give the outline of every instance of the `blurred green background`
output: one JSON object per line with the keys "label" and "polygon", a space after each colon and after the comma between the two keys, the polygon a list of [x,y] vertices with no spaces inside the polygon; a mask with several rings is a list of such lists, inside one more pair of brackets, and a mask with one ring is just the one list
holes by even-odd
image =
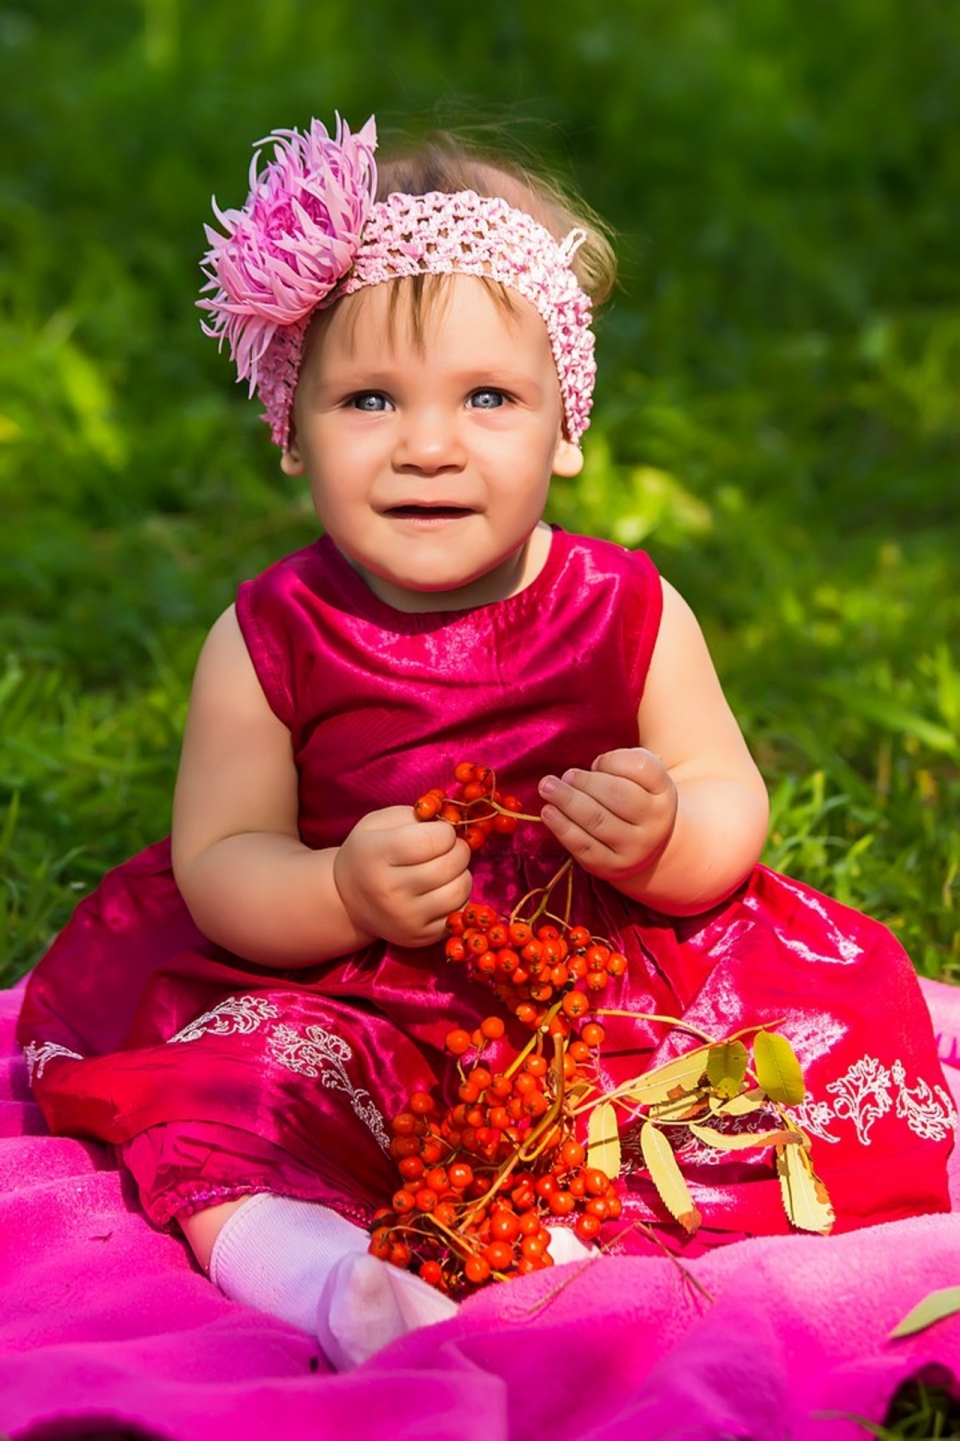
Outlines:
{"label": "blurred green background", "polygon": [[555,486],[552,519],[648,549],[697,610],[775,800],[768,860],[892,924],[928,975],[959,975],[960,682],[957,463],[960,430],[960,7],[935,0],[632,0],[487,0],[486,5],[280,0],[11,1],[0,10],[0,668],[0,980],[14,980],[107,866],[164,832],[189,679],[202,635],[243,578],[315,534],[300,484],[282,478],[266,431],[193,309],[211,193],[224,205],[242,204],[251,143],[273,128],[341,114],[357,126],[374,110],[383,135],[467,122],[523,145],[573,182],[617,230],[623,283],[600,328],[601,378],[583,477]]}

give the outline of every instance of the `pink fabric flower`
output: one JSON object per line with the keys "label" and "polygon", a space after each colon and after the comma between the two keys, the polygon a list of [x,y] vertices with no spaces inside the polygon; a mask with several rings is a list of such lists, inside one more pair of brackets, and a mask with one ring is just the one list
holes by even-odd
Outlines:
{"label": "pink fabric flower", "polygon": [[248,379],[251,396],[259,384],[259,365],[277,331],[304,321],[351,267],[376,190],[376,126],[372,116],[356,135],[337,115],[336,135],[331,137],[323,123],[313,120],[307,133],[278,129],[257,146],[274,141],[274,157],[258,175],[259,148],[250,167],[250,194],[242,210],[213,208],[226,234],[205,226],[210,248],[201,264],[207,279],[201,293],[210,296],[197,303],[212,317],[202,328],[222,344],[226,339],[240,379]]}

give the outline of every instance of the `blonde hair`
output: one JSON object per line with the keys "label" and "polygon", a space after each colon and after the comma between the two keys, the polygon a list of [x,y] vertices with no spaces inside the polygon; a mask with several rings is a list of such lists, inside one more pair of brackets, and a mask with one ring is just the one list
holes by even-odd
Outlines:
{"label": "blonde hair", "polygon": [[498,197],[536,219],[560,242],[572,229],[584,230],[586,237],[570,265],[581,287],[596,308],[610,296],[616,281],[616,259],[606,226],[585,203],[562,187],[554,178],[540,174],[510,158],[474,150],[469,143],[450,132],[439,132],[422,141],[378,157],[377,200],[395,192],[417,195],[438,191],[448,193],[471,189],[483,197]]}

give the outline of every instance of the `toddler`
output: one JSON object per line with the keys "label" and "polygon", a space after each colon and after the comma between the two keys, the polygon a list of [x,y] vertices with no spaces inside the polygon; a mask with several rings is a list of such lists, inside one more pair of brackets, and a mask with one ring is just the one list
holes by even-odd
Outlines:
{"label": "toddler", "polygon": [[[317,1334],[335,1366],[352,1366],[409,1328],[444,1320],[457,1303],[420,1277],[369,1254],[369,1223],[397,1187],[388,1123],[418,1090],[455,1102],[459,1076],[444,1039],[501,1013],[507,1031],[483,1052],[491,1067],[525,1042],[515,1014],[443,955],[447,917],[473,897],[506,912],[571,858],[571,921],[615,944],[627,959],[597,1065],[610,1086],[661,1063],[691,1043],[662,1016],[716,1037],[767,1024],[788,1038],[807,1076],[796,1119],[810,1138],[841,1229],[949,1207],[945,1166],[955,1124],[911,963],[883,927],[758,864],[768,815],[765,788],[726,701],[694,614],[646,556],[544,524],[550,478],[579,473],[594,381],[592,312],[613,285],[613,255],[599,227],[552,184],[443,139],[376,165],[374,123],[276,132],[243,209],[219,212],[205,264],[207,324],[263,403],[284,471],[309,485],[323,537],[246,583],[210,632],[197,666],[174,801],[172,836],[113,871],[82,905],[30,979],[19,1032],[50,1129],[114,1142],[153,1224],[178,1227],[224,1292]],[[619,1245],[642,1249],[654,1235],[687,1253],[743,1236],[789,1231],[770,1151],[726,1153],[688,1144],[683,1169],[704,1223],[691,1241],[665,1210],[625,1123]],[[523,824],[475,854],[457,826],[418,823],[412,805],[466,759],[484,763],[542,824]],[[547,1258],[562,1263],[587,1249],[557,1221]]]}

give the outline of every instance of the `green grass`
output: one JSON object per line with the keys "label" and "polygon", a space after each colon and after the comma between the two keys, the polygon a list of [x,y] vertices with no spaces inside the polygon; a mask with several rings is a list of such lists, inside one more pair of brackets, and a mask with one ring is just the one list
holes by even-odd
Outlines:
{"label": "green grass", "polygon": [[960,672],[956,463],[960,424],[960,284],[954,255],[960,212],[960,12],[922,0],[908,12],[893,0],[728,3],[562,0],[550,9],[498,0],[475,15],[446,0],[426,14],[387,0],[366,9],[283,0],[188,7],[173,0],[106,0],[93,18],[61,0],[40,0],[0,16],[1,143],[6,181],[0,208],[0,982],[26,970],[101,871],[165,831],[189,676],[203,633],[243,578],[315,533],[301,489],[280,476],[263,427],[199,327],[193,304],[211,190],[223,204],[240,203],[247,145],[270,128],[340,111],[355,123],[375,109],[385,129],[471,115],[499,124],[573,179],[618,230],[624,283],[600,330],[601,381],[583,477],[555,485],[550,514],[565,525],[645,546],[695,606],[774,797],[769,862],[892,924],[925,974],[960,978]]}

